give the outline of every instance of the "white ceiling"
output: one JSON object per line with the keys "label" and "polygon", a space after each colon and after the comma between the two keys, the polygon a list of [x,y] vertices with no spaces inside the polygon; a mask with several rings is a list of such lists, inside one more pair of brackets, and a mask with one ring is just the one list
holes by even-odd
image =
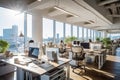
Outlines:
{"label": "white ceiling", "polygon": [[[107,10],[110,9],[114,12],[117,12],[116,11],[120,4],[114,2],[120,1],[118,0],[42,0],[41,2],[37,0],[21,0],[21,2],[17,0],[9,0],[11,1],[5,0],[0,0],[0,6],[1,6],[5,7],[10,8],[9,6],[7,7],[8,3],[10,5],[16,5],[17,2],[17,7],[19,4],[19,8],[21,6],[21,8],[23,7],[23,10],[27,10],[28,12],[32,12],[36,11],[38,12],[42,12],[43,16],[52,19],[57,20],[63,22],[69,23],[75,25],[81,26],[92,29],[99,30],[104,30],[108,32],[114,33],[116,32],[120,32],[120,22],[119,7],[116,15],[115,13],[113,14],[115,15],[110,14],[110,11]],[[58,10],[54,8],[56,6],[62,9],[63,9],[69,13],[66,13],[62,11]],[[112,4],[111,6],[111,3],[115,3],[116,4]],[[78,15],[76,16],[78,17],[74,16],[75,15]],[[118,17],[116,18],[115,16],[116,16]],[[106,5],[107,3],[107,7]],[[108,5],[109,3],[110,5]],[[24,5],[22,6],[20,5]],[[115,6],[115,10],[114,8]],[[114,16],[115,18],[113,18]],[[12,3],[9,3],[10,2]],[[29,6],[26,6],[27,5]],[[29,8],[26,8],[27,7]]]}
{"label": "white ceiling", "polygon": [[[25,10],[29,12],[33,12],[36,11],[41,13],[42,11],[42,15],[45,17],[56,20],[68,23],[85,27],[90,28],[101,31],[103,30],[108,32],[115,33],[120,32],[120,1],[118,0],[41,0],[41,2],[37,0],[9,0],[9,3],[8,0],[0,0],[0,6],[3,7],[13,9],[18,7],[19,9],[19,10],[23,11]],[[73,13],[72,14],[70,14],[64,12],[56,9],[54,7],[56,6],[63,9],[68,12]],[[73,16],[76,15],[79,17],[77,17]]]}
{"label": "white ceiling", "polygon": [[[105,10],[104,11],[102,10],[106,8],[101,8],[102,7],[98,5],[103,5],[103,3],[99,4],[94,1],[98,1],[96,0],[42,0],[41,2],[39,1],[35,1],[35,2],[30,4],[29,6],[28,4],[28,10],[32,12],[33,11],[43,12],[43,16],[60,21],[65,22],[72,24],[81,26],[94,29],[97,30],[104,30],[108,32],[114,33],[116,32],[120,32],[119,29],[120,31],[120,26],[115,24],[113,24],[112,18],[107,16],[108,15],[107,12],[104,12]],[[62,9],[63,9],[68,12],[69,12],[78,16],[79,17],[75,17],[74,15],[71,15],[62,11],[58,10],[54,8],[56,6]],[[111,30],[114,29],[113,31]],[[101,11],[99,10],[101,9]]]}

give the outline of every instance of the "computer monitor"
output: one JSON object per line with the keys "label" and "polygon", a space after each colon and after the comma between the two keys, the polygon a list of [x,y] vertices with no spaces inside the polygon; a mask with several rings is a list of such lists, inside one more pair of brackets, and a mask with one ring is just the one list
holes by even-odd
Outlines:
{"label": "computer monitor", "polygon": [[84,42],[80,44],[82,45],[81,46],[85,49],[89,49],[90,47],[90,43]]}
{"label": "computer monitor", "polygon": [[90,49],[93,50],[101,50],[102,46],[102,43],[90,43]]}
{"label": "computer monitor", "polygon": [[58,52],[52,51],[47,51],[47,54],[48,60],[55,61],[57,61],[58,60],[57,53]]}
{"label": "computer monitor", "polygon": [[38,58],[39,52],[39,48],[35,47],[29,47],[29,52],[28,56],[31,57]]}

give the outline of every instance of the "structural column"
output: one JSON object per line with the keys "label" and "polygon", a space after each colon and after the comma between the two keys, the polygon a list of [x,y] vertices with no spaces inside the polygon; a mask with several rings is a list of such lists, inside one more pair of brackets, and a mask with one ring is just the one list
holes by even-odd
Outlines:
{"label": "structural column", "polygon": [[42,15],[41,14],[36,12],[37,13],[32,13],[32,38],[35,42],[39,42],[42,43],[43,37],[43,30],[42,19]]}

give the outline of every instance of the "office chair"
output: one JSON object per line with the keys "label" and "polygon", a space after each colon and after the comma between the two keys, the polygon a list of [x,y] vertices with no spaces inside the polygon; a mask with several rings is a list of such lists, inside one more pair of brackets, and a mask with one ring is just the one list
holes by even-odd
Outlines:
{"label": "office chair", "polygon": [[81,69],[80,73],[79,73],[77,74],[81,74],[82,71],[84,70],[85,73],[85,65],[84,61],[85,57],[85,53],[83,53],[83,47],[81,46],[75,46],[73,47],[72,48],[72,60],[74,61],[74,65],[73,63],[70,63],[72,68],[74,69],[72,70],[75,74],[75,71],[74,70],[78,68]]}
{"label": "office chair", "polygon": [[65,48],[61,45],[59,45],[59,56],[61,57],[65,57],[65,52],[66,52]]}

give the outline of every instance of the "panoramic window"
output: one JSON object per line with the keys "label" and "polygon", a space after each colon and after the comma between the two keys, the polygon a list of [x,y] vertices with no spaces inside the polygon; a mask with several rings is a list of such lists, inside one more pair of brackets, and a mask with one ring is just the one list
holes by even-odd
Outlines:
{"label": "panoramic window", "polygon": [[[24,13],[18,14],[19,12],[4,8],[1,8],[0,6],[0,39],[6,40],[10,45],[9,50],[15,52],[13,51],[18,51],[18,47],[20,47],[22,43],[23,45],[24,43],[24,39],[23,38],[21,39],[19,35],[22,34],[24,35]],[[22,35],[21,37],[23,37]]]}
{"label": "panoramic window", "polygon": [[56,43],[59,43],[61,39],[62,41],[63,39],[63,23],[61,22],[56,21]]}
{"label": "panoramic window", "polygon": [[43,18],[43,42],[46,43],[50,41],[54,42],[52,41],[54,41],[53,38],[53,20],[49,19]]}
{"label": "panoramic window", "polygon": [[77,26],[73,26],[73,36],[76,37],[77,37]]}
{"label": "panoramic window", "polygon": [[110,40],[119,39],[120,38],[120,34],[118,33],[113,33],[115,34],[111,34],[109,37],[112,39]]}
{"label": "panoramic window", "polygon": [[88,39],[92,39],[91,38],[90,34],[91,36],[91,32],[89,28],[88,30]]}
{"label": "panoramic window", "polygon": [[93,40],[94,37],[94,33],[92,29],[91,31],[91,40],[94,41],[94,38]]}
{"label": "panoramic window", "polygon": [[82,33],[83,35],[82,31],[82,27],[79,27],[79,38],[82,42]]}
{"label": "panoramic window", "polygon": [[87,38],[87,30],[88,29],[84,28],[84,39],[86,42]]}
{"label": "panoramic window", "polygon": [[95,31],[94,29],[94,41],[96,41],[97,33],[96,29]]}
{"label": "panoramic window", "polygon": [[66,29],[65,33],[66,37],[71,36],[71,25],[69,24],[65,24],[65,29],[66,27],[65,31]]}

